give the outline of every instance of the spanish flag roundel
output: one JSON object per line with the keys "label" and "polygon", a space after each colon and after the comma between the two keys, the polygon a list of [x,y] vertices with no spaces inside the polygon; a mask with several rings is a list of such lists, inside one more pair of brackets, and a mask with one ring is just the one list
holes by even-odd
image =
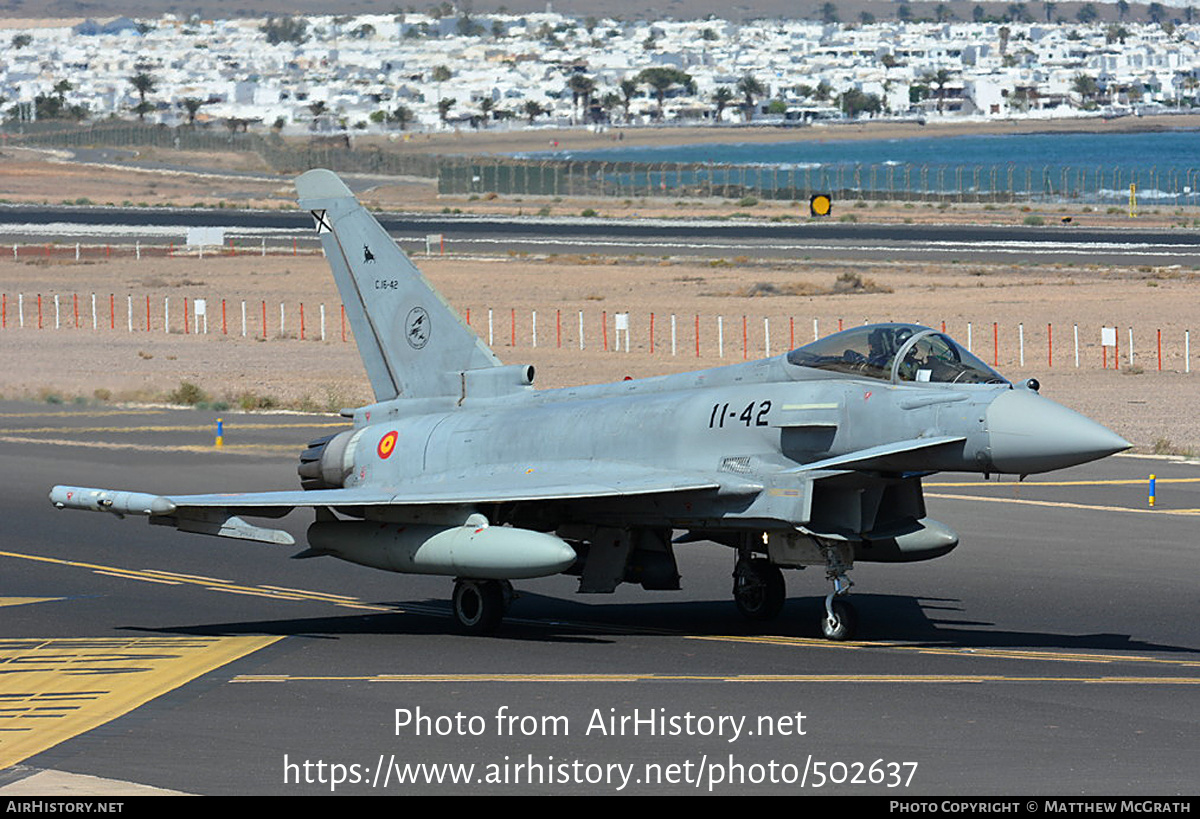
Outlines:
{"label": "spanish flag roundel", "polygon": [[397,431],[391,431],[384,436],[380,441],[377,448],[377,453],[381,459],[386,459],[393,453],[398,436]]}

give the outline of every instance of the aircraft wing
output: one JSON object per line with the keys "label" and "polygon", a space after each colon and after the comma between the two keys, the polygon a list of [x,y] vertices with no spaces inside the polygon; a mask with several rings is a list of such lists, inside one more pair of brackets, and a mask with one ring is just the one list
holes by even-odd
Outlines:
{"label": "aircraft wing", "polygon": [[[287,545],[295,543],[288,532],[260,527],[244,522],[237,514],[259,517],[281,517],[297,507],[467,505],[525,501],[552,501],[721,490],[724,484],[706,476],[686,475],[624,463],[591,462],[586,464],[554,464],[543,467],[526,465],[517,471],[501,466],[491,471],[423,476],[421,482],[393,487],[372,486],[335,489],[189,495],[162,495],[95,488],[56,486],[49,495],[55,507],[108,512],[122,517],[127,514],[149,516],[153,524],[174,525],[182,531]],[[737,486],[725,491],[759,490],[761,486],[745,487]]]}

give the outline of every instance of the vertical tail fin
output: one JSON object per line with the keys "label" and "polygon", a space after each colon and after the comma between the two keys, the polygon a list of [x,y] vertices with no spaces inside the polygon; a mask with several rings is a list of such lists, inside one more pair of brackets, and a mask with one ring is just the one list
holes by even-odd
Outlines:
{"label": "vertical tail fin", "polygon": [[301,208],[311,211],[377,401],[401,397],[421,398],[460,395],[463,371],[499,366],[500,361],[432,286],[334,172],[316,168],[298,177],[295,182]]}

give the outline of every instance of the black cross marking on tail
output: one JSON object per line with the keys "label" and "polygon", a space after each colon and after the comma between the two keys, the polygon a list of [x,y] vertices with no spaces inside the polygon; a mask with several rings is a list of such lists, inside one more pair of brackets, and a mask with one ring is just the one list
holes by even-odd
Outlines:
{"label": "black cross marking on tail", "polygon": [[325,210],[313,210],[311,213],[314,219],[316,232],[319,234],[333,231],[327,217]]}
{"label": "black cross marking on tail", "polygon": [[364,257],[363,259],[364,263],[372,263],[375,261],[375,257],[370,250],[368,246],[364,244],[363,249]]}

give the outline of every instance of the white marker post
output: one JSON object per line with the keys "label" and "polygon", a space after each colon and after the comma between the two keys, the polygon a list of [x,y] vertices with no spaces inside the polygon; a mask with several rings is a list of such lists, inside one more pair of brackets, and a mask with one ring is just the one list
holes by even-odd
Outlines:
{"label": "white marker post", "polygon": [[55,314],[55,329],[59,329],[60,323],[60,308],[59,297],[57,294],[54,296]]}
{"label": "white marker post", "polygon": [[1185,330],[1185,373],[1190,373],[1190,330]]}
{"label": "white marker post", "polygon": [[132,295],[127,295],[127,310],[128,332],[133,333],[132,318]]}
{"label": "white marker post", "polygon": [[1079,333],[1078,324],[1074,324],[1074,363],[1076,368],[1080,367],[1079,344]]}
{"label": "white marker post", "polygon": [[677,344],[676,321],[676,314],[671,314],[671,355],[674,357],[677,353]]}
{"label": "white marker post", "polygon": [[326,319],[325,306],[322,302],[320,305],[320,338],[323,343],[326,339]]}
{"label": "white marker post", "polygon": [[164,297],[164,333],[169,334],[169,297]]}
{"label": "white marker post", "polygon": [[23,304],[23,293],[18,295],[18,307],[19,323],[19,327],[23,329],[24,327]]}
{"label": "white marker post", "polygon": [[493,312],[492,308],[488,308],[488,341],[489,347],[494,346],[494,336],[493,331],[494,327],[493,320]]}
{"label": "white marker post", "polygon": [[195,299],[193,312],[194,320],[194,332],[199,335],[201,323],[200,320],[203,316],[203,333],[207,335],[207,322],[206,299]]}
{"label": "white marker post", "polygon": [[585,346],[584,341],[584,315],[581,309],[578,313],[578,321],[579,325],[578,330],[578,342],[580,350],[584,350]]}
{"label": "white marker post", "polygon": [[819,330],[818,319],[814,317],[813,322],[813,340],[815,341],[819,340]]}
{"label": "white marker post", "polygon": [[764,345],[765,357],[770,357],[770,341],[769,318],[764,318]]}
{"label": "white marker post", "polygon": [[629,338],[630,334],[629,313],[614,313],[615,347],[618,351],[621,347],[621,334],[624,333],[625,343],[625,352],[629,353]]}
{"label": "white marker post", "polygon": [[92,330],[96,331],[97,327],[96,297],[92,292],[91,297]]}
{"label": "white marker post", "polygon": [[966,344],[968,352],[972,352],[972,323],[968,321],[967,326],[967,344]]}
{"label": "white marker post", "polygon": [[718,324],[718,344],[719,358],[723,358],[723,316],[718,316],[717,322]]}
{"label": "white marker post", "polygon": [[247,326],[246,303],[243,299],[241,302],[241,334],[244,339],[247,335]]}
{"label": "white marker post", "polygon": [[[1102,364],[1107,369],[1107,349],[1111,347],[1115,348],[1117,341],[1117,329],[1114,327],[1101,327]],[[1118,365],[1120,364],[1115,360],[1116,356],[1114,352],[1114,363]]]}
{"label": "white marker post", "polygon": [[1024,346],[1024,340],[1023,323],[1019,323],[1019,363],[1022,368],[1025,366]]}

